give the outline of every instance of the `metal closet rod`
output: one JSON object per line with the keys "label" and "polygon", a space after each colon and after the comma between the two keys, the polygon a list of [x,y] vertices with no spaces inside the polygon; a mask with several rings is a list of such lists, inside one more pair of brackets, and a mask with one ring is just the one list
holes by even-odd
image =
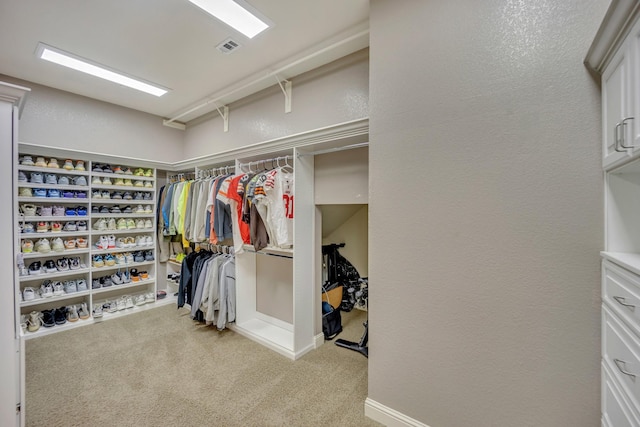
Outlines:
{"label": "metal closet rod", "polygon": [[173,182],[173,181],[177,181],[183,179],[191,179],[195,178],[195,172],[187,172],[183,173],[179,173],[174,175],[169,176],[169,180]]}
{"label": "metal closet rod", "polygon": [[207,169],[198,169],[198,174],[201,179],[206,173],[207,177],[225,175],[229,174],[229,171],[234,171],[235,169],[235,165],[227,165],[229,166],[224,166],[215,168]]}
{"label": "metal closet rod", "polygon": [[252,166],[260,167],[262,164],[262,168],[257,170],[268,170],[267,163],[269,163],[272,169],[280,166],[280,161],[285,161],[285,165],[292,167],[288,162],[289,160],[293,160],[293,155],[286,155],[288,156],[275,157],[275,158],[259,160],[246,163],[240,163],[239,165],[240,169],[244,171],[246,166],[249,171],[253,171]]}

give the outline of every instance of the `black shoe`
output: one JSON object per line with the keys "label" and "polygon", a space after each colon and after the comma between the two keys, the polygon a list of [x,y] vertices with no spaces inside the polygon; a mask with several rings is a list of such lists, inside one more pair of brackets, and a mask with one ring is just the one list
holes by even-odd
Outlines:
{"label": "black shoe", "polygon": [[66,322],[66,313],[67,309],[63,306],[54,310],[54,316],[55,324],[60,325],[65,324]]}
{"label": "black shoe", "polygon": [[42,311],[43,316],[42,321],[43,326],[46,327],[53,327],[55,324],[55,318],[54,314],[55,310],[51,309],[52,310],[46,310]]}

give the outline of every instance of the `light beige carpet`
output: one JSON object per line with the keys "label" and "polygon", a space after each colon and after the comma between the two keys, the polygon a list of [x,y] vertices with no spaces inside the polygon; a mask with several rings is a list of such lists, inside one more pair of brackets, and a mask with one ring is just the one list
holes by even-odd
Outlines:
{"label": "light beige carpet", "polygon": [[[337,347],[331,341],[297,361],[292,361],[231,331],[220,332],[191,320],[187,310],[170,305],[26,341],[26,426],[352,426],[376,426],[380,425],[364,416],[364,401],[367,395],[367,359],[356,352]],[[343,315],[344,332],[338,337],[357,341],[362,333],[366,313],[355,310]]]}

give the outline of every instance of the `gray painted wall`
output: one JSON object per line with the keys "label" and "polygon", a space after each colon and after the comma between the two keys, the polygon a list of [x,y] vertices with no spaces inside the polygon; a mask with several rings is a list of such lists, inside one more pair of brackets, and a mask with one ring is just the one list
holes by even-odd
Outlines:
{"label": "gray painted wall", "polygon": [[507,0],[402,1],[372,0],[370,11],[370,323],[369,398],[432,426],[600,426],[599,393],[600,326],[599,253],[603,246],[603,177],[601,169],[599,88],[581,63],[607,7],[606,0],[582,0],[523,2]]}
{"label": "gray painted wall", "polygon": [[368,49],[365,49],[292,79],[292,113],[284,113],[284,96],[278,85],[230,105],[229,118],[229,132],[223,132],[223,123],[217,111],[188,124],[185,137],[184,158],[189,159],[236,148],[362,118],[368,116],[369,106],[368,98],[369,84]]}
{"label": "gray painted wall", "polygon": [[134,158],[170,162],[183,160],[183,131],[163,126],[160,117],[32,83],[1,75],[0,80],[23,85],[32,89],[27,99],[20,121],[20,142]]}

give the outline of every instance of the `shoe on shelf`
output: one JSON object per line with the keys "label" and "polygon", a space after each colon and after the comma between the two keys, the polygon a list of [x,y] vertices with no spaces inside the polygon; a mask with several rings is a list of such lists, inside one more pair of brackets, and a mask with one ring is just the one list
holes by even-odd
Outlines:
{"label": "shoe on shelf", "polygon": [[109,218],[107,222],[107,230],[116,230],[117,228],[116,222],[114,218]]}
{"label": "shoe on shelf", "polygon": [[129,230],[131,230],[136,229],[136,225],[135,221],[131,218],[127,218],[126,221],[128,231]]}
{"label": "shoe on shelf", "polygon": [[104,267],[104,261],[101,255],[94,255],[93,258],[93,267],[98,268]]}
{"label": "shoe on shelf", "polygon": [[128,214],[133,213],[133,211],[130,205],[126,205],[122,210],[122,213]]}
{"label": "shoe on shelf", "polygon": [[76,163],[75,168],[73,168],[77,171],[84,171],[86,170],[84,162],[85,161],[79,160]]}
{"label": "shoe on shelf", "polygon": [[54,273],[58,271],[55,263],[53,260],[49,259],[50,260],[45,261],[44,266],[45,267],[43,267],[46,273]]}
{"label": "shoe on shelf", "polygon": [[41,328],[43,315],[41,312],[33,311],[29,314],[27,321],[27,330],[30,332],[35,332]]}
{"label": "shoe on shelf", "polygon": [[104,276],[100,279],[103,287],[109,287],[113,285],[113,282],[110,275],[106,276]]}
{"label": "shoe on shelf", "polygon": [[140,219],[136,220],[136,229],[143,229],[145,228],[145,224],[144,220]]}
{"label": "shoe on shelf", "polygon": [[58,184],[61,185],[70,185],[70,181],[69,177],[65,176],[62,176],[58,178]]}
{"label": "shoe on shelf", "polygon": [[126,186],[133,186],[133,183],[131,179],[126,178],[125,180],[124,178],[124,182],[123,185]]}
{"label": "shoe on shelf", "polygon": [[31,156],[23,156],[21,160],[20,159],[20,164],[26,166],[34,166],[34,164],[33,160]]}
{"label": "shoe on shelf", "polygon": [[45,239],[39,239],[35,244],[35,251],[41,253],[48,253],[51,251],[51,247],[49,241]]}
{"label": "shoe on shelf", "polygon": [[122,213],[122,212],[119,206],[117,205],[113,205],[109,210],[110,214],[111,213],[117,214]]}
{"label": "shoe on shelf", "polygon": [[141,271],[140,270],[139,275],[141,279],[142,280],[146,280],[150,277],[149,276],[147,271]]}
{"label": "shoe on shelf", "polygon": [[137,306],[144,305],[146,302],[145,296],[142,294],[137,294],[134,299],[136,307]]}
{"label": "shoe on shelf", "polygon": [[54,309],[54,318],[55,324],[60,325],[65,324],[66,322],[66,312],[67,310],[65,306],[62,307]]}
{"label": "shoe on shelf", "polygon": [[49,164],[48,162],[47,167],[51,168],[55,168],[57,169],[61,167],[59,165],[57,159],[53,158],[52,157],[49,161]]}
{"label": "shoe on shelf", "polygon": [[135,208],[134,213],[139,214],[143,214],[145,213],[144,208],[142,205],[139,205]]}
{"label": "shoe on shelf", "polygon": [[134,187],[144,187],[144,185],[143,181],[139,180],[135,180],[134,183]]}
{"label": "shoe on shelf", "polygon": [[68,280],[64,282],[64,293],[69,294],[77,292],[77,282],[74,280]]}
{"label": "shoe on shelf", "polygon": [[125,304],[125,308],[133,308],[134,306],[133,298],[130,296],[127,295],[122,297],[124,300]]}
{"label": "shoe on shelf", "polygon": [[87,222],[82,220],[77,222],[77,227],[78,231],[86,231],[87,229]]}
{"label": "shoe on shelf", "polygon": [[150,192],[145,192],[144,195],[144,200],[149,201],[153,200],[152,199],[152,196]]}
{"label": "shoe on shelf", "polygon": [[146,219],[144,223],[144,227],[145,229],[149,229],[153,228],[153,224],[151,220],[150,219]]}
{"label": "shoe on shelf", "polygon": [[128,252],[126,252],[125,254],[124,252],[125,260],[125,264],[129,264],[134,262],[134,257],[132,253]]}
{"label": "shoe on shelf", "polygon": [[56,267],[58,270],[59,271],[68,271],[69,269],[69,263],[67,259],[68,258],[61,258],[56,261]]}
{"label": "shoe on shelf", "polygon": [[123,169],[123,173],[126,175],[133,175],[133,173],[131,169],[132,168],[126,167]]}
{"label": "shoe on shelf", "polygon": [[73,191],[69,190],[64,190],[62,193],[63,197],[66,198],[73,198],[75,197],[75,193]]}
{"label": "shoe on shelf", "polygon": [[111,280],[114,285],[119,285],[123,284],[121,276],[116,272],[117,273],[112,274],[110,277]]}
{"label": "shoe on shelf", "polygon": [[65,216],[65,209],[63,206],[55,205],[53,206],[52,207],[52,216]]}
{"label": "shoe on shelf", "polygon": [[95,185],[101,185],[102,183],[102,182],[99,176],[94,176],[92,180],[92,184]]}
{"label": "shoe on shelf", "polygon": [[146,169],[144,173],[144,176],[148,177],[152,177],[153,176],[153,172],[152,169]]}
{"label": "shoe on shelf", "polygon": [[46,197],[51,198],[60,198],[61,196],[60,191],[57,189],[47,189],[46,193]]}
{"label": "shoe on shelf", "polygon": [[69,268],[72,270],[77,270],[81,268],[81,262],[79,257],[73,257],[69,259]]}
{"label": "shoe on shelf", "polygon": [[62,229],[62,224],[59,222],[52,222],[51,225],[51,231],[54,232],[60,232]]}
{"label": "shoe on shelf", "polygon": [[154,294],[151,292],[149,292],[144,295],[146,304],[147,303],[151,303],[155,302]]}
{"label": "shoe on shelf", "polygon": [[18,174],[18,182],[28,182],[28,180],[27,176],[23,171],[19,171]]}
{"label": "shoe on shelf", "polygon": [[58,183],[58,179],[56,175],[54,174],[52,174],[48,173],[50,174],[45,174],[44,178],[45,182],[45,184],[57,185]]}
{"label": "shoe on shelf", "polygon": [[54,295],[54,287],[53,283],[49,280],[47,280],[41,284],[41,293],[42,297],[47,298],[53,297]]}
{"label": "shoe on shelf", "polygon": [[92,281],[92,289],[98,289],[102,287],[100,280],[98,278],[94,278]]}
{"label": "shoe on shelf", "polygon": [[145,205],[144,209],[144,213],[147,214],[151,214],[152,212],[152,210],[151,205]]}
{"label": "shoe on shelf", "polygon": [[153,188],[153,185],[151,181],[145,181],[144,183],[144,187],[147,188]]}
{"label": "shoe on shelf", "polygon": [[72,160],[68,159],[66,159],[62,168],[66,170],[74,170],[74,166],[73,165]]}
{"label": "shoe on shelf", "polygon": [[72,305],[67,308],[67,320],[71,322],[75,322],[75,321],[79,320],[79,316],[77,308],[75,305]]}
{"label": "shoe on shelf", "polygon": [[76,222],[72,221],[67,221],[63,227],[63,231],[68,232],[73,232],[77,231],[77,226]]}
{"label": "shoe on shelf", "polygon": [[49,327],[53,327],[55,324],[55,309],[51,309],[49,310],[45,310],[41,312],[42,316],[42,326],[49,328]]}
{"label": "shoe on shelf", "polygon": [[140,168],[136,168],[133,174],[135,176],[144,176],[144,169]]}
{"label": "shoe on shelf", "polygon": [[124,285],[125,284],[131,283],[131,277],[129,272],[128,270],[120,273],[120,276]]}
{"label": "shoe on shelf", "polygon": [[25,223],[21,231],[23,233],[33,233],[35,232],[35,228],[33,224],[31,223]]}
{"label": "shoe on shelf", "polygon": [[130,270],[129,274],[132,282],[136,282],[140,281],[140,279],[139,274],[137,269],[134,268]]}
{"label": "shoe on shelf", "polygon": [[38,275],[42,274],[42,265],[40,261],[34,261],[28,266],[29,275]]}
{"label": "shoe on shelf", "polygon": [[124,173],[121,167],[119,166],[114,166],[113,168],[113,172],[117,174],[122,174]]}
{"label": "shoe on shelf", "polygon": [[86,302],[82,302],[77,309],[78,310],[78,314],[80,319],[85,320],[89,318],[90,316]]}
{"label": "shoe on shelf", "polygon": [[36,188],[34,189],[33,190],[33,196],[36,197],[43,198],[47,197],[47,190],[45,189],[40,188]]}
{"label": "shoe on shelf", "polygon": [[103,199],[109,199],[111,198],[110,193],[109,191],[105,190],[103,190],[101,194]]}
{"label": "shoe on shelf", "polygon": [[83,206],[77,206],[76,210],[76,214],[79,216],[87,216],[87,208]]}
{"label": "shoe on shelf", "polygon": [[36,293],[34,288],[30,287],[27,287],[23,289],[23,300],[26,301],[32,301],[36,299]]}
{"label": "shoe on shelf", "polygon": [[107,235],[108,249],[115,249],[116,247],[116,239],[114,235],[112,234],[108,236]]}
{"label": "shoe on shelf", "polygon": [[77,237],[76,242],[79,248],[86,248],[88,247],[88,243],[86,239],[82,238],[78,238]]}
{"label": "shoe on shelf", "polygon": [[66,250],[72,250],[76,248],[76,240],[72,238],[71,238],[64,240],[64,245]]}
{"label": "shoe on shelf", "polygon": [[59,296],[64,295],[65,291],[64,290],[64,285],[62,282],[58,281],[53,284],[53,295],[55,296]]}
{"label": "shoe on shelf", "polygon": [[96,319],[101,319],[103,316],[103,308],[101,304],[95,304],[93,308],[93,317]]}
{"label": "shoe on shelf", "polygon": [[104,218],[100,218],[96,221],[95,221],[92,228],[95,230],[99,231],[103,231],[107,229],[107,223],[105,219]]}
{"label": "shoe on shelf", "polygon": [[88,290],[88,288],[86,280],[82,278],[81,278],[76,281],[77,287],[77,291],[80,292]]}
{"label": "shoe on shelf", "polygon": [[77,213],[75,208],[71,207],[67,207],[66,209],[65,207],[65,216],[77,216]]}
{"label": "shoe on shelf", "polygon": [[32,253],[34,248],[34,244],[33,244],[32,240],[28,239],[24,239],[21,244],[21,249],[22,253]]}
{"label": "shoe on shelf", "polygon": [[116,304],[118,312],[119,311],[124,310],[126,307],[124,296],[118,299]]}
{"label": "shoe on shelf", "polygon": [[30,175],[30,182],[36,184],[41,184],[44,182],[43,179],[43,174],[39,172],[32,172]]}
{"label": "shoe on shelf", "polygon": [[95,172],[103,172],[102,165],[97,163],[93,165],[92,171]]}
{"label": "shoe on shelf", "polygon": [[20,187],[18,193],[19,196],[22,197],[33,197],[33,192],[31,188],[25,187]]}
{"label": "shoe on shelf", "polygon": [[[119,191],[115,191],[117,192],[114,192],[111,198],[114,199],[122,199],[123,197],[123,193]],[[118,185],[117,183],[116,185]]]}
{"label": "shoe on shelf", "polygon": [[112,185],[112,182],[110,178],[108,177],[104,177],[102,180],[102,185]]}
{"label": "shoe on shelf", "polygon": [[123,197],[124,200],[132,200],[133,198],[132,194],[131,193],[131,192],[126,191],[128,192],[124,192]]}
{"label": "shoe on shelf", "polygon": [[49,231],[49,223],[44,221],[41,221],[37,223],[37,226],[36,231],[39,233],[45,233]]}
{"label": "shoe on shelf", "polygon": [[37,208],[37,215],[39,216],[46,217],[53,216],[53,207],[51,206],[41,206]]}
{"label": "shoe on shelf", "polygon": [[115,254],[115,258],[116,264],[121,265],[122,265],[126,264],[126,260],[125,256],[121,253],[117,254]]}
{"label": "shoe on shelf", "polygon": [[108,165],[104,165],[102,169],[103,169],[103,173],[113,173],[113,171],[110,165],[106,164]]}
{"label": "shoe on shelf", "polygon": [[101,192],[98,190],[93,190],[92,193],[92,198],[94,199],[98,199],[102,198],[101,196]]}
{"label": "shoe on shelf", "polygon": [[149,251],[144,251],[144,260],[147,261],[154,261],[154,256],[152,251],[148,250]]}
{"label": "shoe on shelf", "polygon": [[95,248],[100,250],[104,250],[108,249],[108,237],[104,235],[101,235],[98,240],[97,238],[95,245]]}
{"label": "shoe on shelf", "polygon": [[114,183],[114,185],[119,186],[124,186],[124,182],[123,178],[117,177],[119,178],[115,178]]}
{"label": "shoe on shelf", "polygon": [[127,223],[126,219],[122,218],[119,218],[117,222],[117,229],[120,230],[126,230],[127,228]]}
{"label": "shoe on shelf", "polygon": [[36,159],[35,166],[40,167],[47,167],[47,163],[44,158],[45,157],[37,157]]}
{"label": "shoe on shelf", "polygon": [[59,237],[51,240],[51,249],[55,252],[60,252],[64,251],[65,247],[63,240]]}
{"label": "shoe on shelf", "polygon": [[110,254],[106,254],[104,257],[104,264],[107,266],[114,266],[116,262],[114,257]]}
{"label": "shoe on shelf", "polygon": [[83,176],[78,176],[73,179],[73,185],[78,186],[88,186],[86,178]]}
{"label": "shoe on shelf", "polygon": [[35,216],[36,214],[36,206],[32,204],[22,204],[20,207],[21,212],[26,216]]}

